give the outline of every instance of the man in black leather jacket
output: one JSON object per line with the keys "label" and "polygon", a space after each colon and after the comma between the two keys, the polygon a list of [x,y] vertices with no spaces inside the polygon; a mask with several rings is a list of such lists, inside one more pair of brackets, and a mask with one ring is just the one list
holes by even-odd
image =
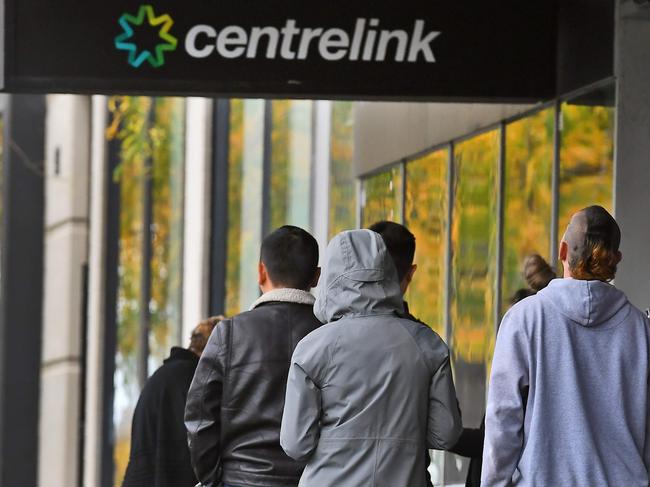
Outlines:
{"label": "man in black leather jacket", "polygon": [[305,465],[286,456],[280,445],[280,431],[288,372],[293,351],[300,340],[322,324],[313,315],[314,298],[308,291],[317,284],[320,273],[318,266],[318,245],[314,238],[303,229],[285,225],[264,238],[258,270],[260,287],[263,293],[248,311],[221,322],[212,335],[198,365],[187,399],[185,418],[193,469],[203,487],[247,487],[251,486],[282,487],[297,486]]}

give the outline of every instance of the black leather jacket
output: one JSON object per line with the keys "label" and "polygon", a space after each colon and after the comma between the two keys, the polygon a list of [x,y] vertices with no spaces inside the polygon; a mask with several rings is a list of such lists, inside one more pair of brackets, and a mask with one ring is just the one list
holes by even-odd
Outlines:
{"label": "black leather jacket", "polygon": [[185,422],[188,432],[192,464],[198,479],[206,487],[218,487],[223,483],[244,486],[283,487],[297,485],[305,465],[290,458],[282,450],[279,439],[288,371],[293,350],[302,338],[322,324],[314,316],[311,305],[283,302],[266,302],[252,310],[223,321],[216,327],[201,358],[188,395],[185,413]]}

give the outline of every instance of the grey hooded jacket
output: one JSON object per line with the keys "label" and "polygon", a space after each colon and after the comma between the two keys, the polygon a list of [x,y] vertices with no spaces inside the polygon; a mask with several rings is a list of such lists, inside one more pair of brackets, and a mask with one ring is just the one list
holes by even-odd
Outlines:
{"label": "grey hooded jacket", "polygon": [[289,374],[280,439],[284,451],[295,459],[308,460],[299,485],[305,487],[426,487],[423,448],[446,449],[454,445],[461,432],[461,422],[449,362],[448,349],[438,335],[426,326],[398,316],[404,309],[395,267],[380,235],[368,230],[357,230],[340,233],[328,246],[325,267],[314,309],[316,316],[326,324],[303,339],[294,352]]}
{"label": "grey hooded jacket", "polygon": [[487,410],[482,479],[482,487],[610,486],[615,487],[647,487],[649,483],[648,469],[650,462],[650,390],[650,327],[647,318],[627,300],[624,294],[612,285],[598,281],[555,279],[546,289],[514,306],[505,316],[499,330],[492,368]]}

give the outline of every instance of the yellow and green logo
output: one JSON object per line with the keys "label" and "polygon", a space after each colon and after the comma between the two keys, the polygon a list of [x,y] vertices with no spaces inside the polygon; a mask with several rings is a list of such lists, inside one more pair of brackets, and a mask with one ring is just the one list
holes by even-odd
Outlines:
{"label": "yellow and green logo", "polygon": [[[178,40],[173,36],[169,32],[174,22],[168,13],[158,16],[155,15],[153,6],[149,5],[141,5],[136,15],[125,13],[119,18],[119,23],[124,31],[115,38],[115,46],[118,50],[122,50],[128,52],[128,63],[136,69],[146,62],[155,68],[159,68],[165,64],[165,52],[169,52],[173,51],[177,48]],[[134,35],[134,27],[142,27],[146,21],[149,27],[157,28],[157,42],[154,48],[141,50],[135,42]]]}

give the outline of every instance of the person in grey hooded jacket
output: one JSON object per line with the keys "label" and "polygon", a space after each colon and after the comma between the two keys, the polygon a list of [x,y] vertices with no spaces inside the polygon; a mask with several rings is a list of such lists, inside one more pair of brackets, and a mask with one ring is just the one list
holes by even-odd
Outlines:
{"label": "person in grey hooded jacket", "polygon": [[426,485],[423,448],[447,449],[456,443],[462,429],[446,344],[425,325],[397,316],[403,313],[403,301],[395,267],[380,235],[367,229],[342,232],[328,246],[324,272],[314,308],[317,318],[327,324],[306,336],[295,349],[290,366],[280,440],[282,448],[291,458],[308,461],[300,482],[301,487],[390,487],[422,487]]}
{"label": "person in grey hooded jacket", "polygon": [[574,215],[562,240],[560,254],[564,270],[564,279],[554,279],[545,289],[514,306],[504,317],[498,335],[492,368],[487,408],[482,480],[483,487],[609,486],[614,487],[645,487],[649,486],[650,448],[650,392],[648,382],[650,371],[650,324],[642,312],[629,303],[624,294],[608,282],[614,277],[621,255],[619,251],[620,231],[614,219],[602,207],[592,206]]}

